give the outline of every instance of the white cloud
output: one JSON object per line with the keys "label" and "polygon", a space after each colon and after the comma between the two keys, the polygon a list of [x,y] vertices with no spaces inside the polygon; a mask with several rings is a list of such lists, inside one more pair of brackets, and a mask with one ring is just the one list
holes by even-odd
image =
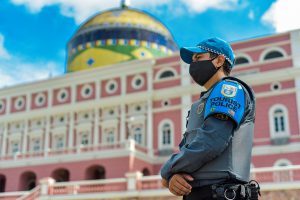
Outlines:
{"label": "white cloud", "polygon": [[281,32],[300,28],[300,21],[298,20],[299,16],[300,5],[300,1],[294,0],[278,0],[271,5],[271,6],[265,13],[262,17],[262,22],[269,25],[273,26],[275,28],[276,32]]}
{"label": "white cloud", "polygon": [[5,48],[4,45],[4,37],[0,32],[0,60],[3,59],[10,59],[11,57],[11,56]]}
{"label": "white cloud", "polygon": [[255,15],[254,17],[254,11],[252,10],[250,10],[248,14],[248,18],[252,20],[254,20]]}
{"label": "white cloud", "polygon": [[198,13],[204,12],[209,9],[226,10],[231,10],[236,9],[239,4],[239,1],[237,0],[181,0],[181,2],[187,6],[190,11],[200,12]]}
{"label": "white cloud", "polygon": [[49,62],[42,62],[32,63],[26,62],[16,59],[10,59],[15,61],[11,62],[7,62],[2,60],[0,63],[0,88],[3,87],[32,82],[49,78],[51,76],[56,76],[63,73],[63,66],[61,66],[56,63],[51,61]]}
{"label": "white cloud", "polygon": [[[82,22],[89,17],[98,12],[109,9],[119,7],[121,1],[119,0],[68,0],[12,0],[10,1],[16,5],[25,5],[31,12],[35,13],[41,11],[44,7],[53,5],[57,5],[60,7],[60,11],[62,15],[74,18],[77,24]],[[239,4],[239,0],[182,0],[178,1],[172,0],[131,0],[131,6],[135,8],[145,8],[149,9],[164,5],[167,5],[171,15],[179,15],[175,11],[184,6],[188,11],[199,12],[204,12],[208,9],[229,10],[236,9]]]}

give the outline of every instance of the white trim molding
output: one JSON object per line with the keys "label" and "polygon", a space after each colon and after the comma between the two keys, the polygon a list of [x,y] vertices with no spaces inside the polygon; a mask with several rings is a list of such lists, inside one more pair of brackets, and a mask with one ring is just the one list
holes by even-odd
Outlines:
{"label": "white trim molding", "polygon": [[[174,132],[175,132],[174,125],[173,121],[170,119],[165,119],[161,121],[158,126],[158,149],[163,150],[161,149],[166,149],[173,148],[174,146],[174,142],[175,138],[173,137],[175,137]],[[163,127],[165,124],[169,124],[170,126],[170,144],[168,145],[164,145],[163,142]]]}
{"label": "white trim molding", "polygon": [[253,62],[252,58],[251,57],[251,56],[246,53],[245,53],[240,52],[236,54],[235,59],[236,60],[238,58],[244,58],[248,60],[248,63],[240,64],[237,66],[243,65],[247,65]]}
{"label": "white trim molding", "polygon": [[[290,131],[289,116],[288,110],[286,106],[282,104],[276,104],[271,107],[270,106],[269,113],[269,120],[270,134],[271,138],[276,138],[285,137],[290,135]],[[285,130],[283,132],[275,133],[274,118],[274,112],[278,109],[279,109],[283,111],[284,123],[285,124],[284,126]]]}
{"label": "white trim molding", "polygon": [[285,166],[292,165],[292,162],[290,160],[286,159],[278,159],[280,160],[276,160],[273,165],[274,166]]}

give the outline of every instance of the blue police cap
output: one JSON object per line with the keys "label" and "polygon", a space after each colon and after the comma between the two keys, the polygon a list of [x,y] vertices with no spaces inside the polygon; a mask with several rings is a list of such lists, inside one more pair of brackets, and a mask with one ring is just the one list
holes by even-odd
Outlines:
{"label": "blue police cap", "polygon": [[227,61],[230,65],[231,69],[233,66],[235,57],[232,49],[230,45],[225,41],[219,38],[215,37],[214,38],[210,38],[202,41],[194,47],[184,47],[180,48],[180,55],[183,61],[189,64],[192,62],[192,57],[194,53],[205,53],[210,52],[215,53],[219,55],[223,55]]}

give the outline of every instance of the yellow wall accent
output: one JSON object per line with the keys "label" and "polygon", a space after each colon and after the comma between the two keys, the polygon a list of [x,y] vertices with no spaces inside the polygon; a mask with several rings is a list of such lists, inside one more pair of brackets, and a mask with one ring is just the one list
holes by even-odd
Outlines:
{"label": "yellow wall accent", "polygon": [[[91,48],[87,50],[86,50],[76,57],[72,62],[68,64],[68,71],[77,71],[101,66],[113,64],[128,60],[130,59],[130,56],[104,49],[95,48]],[[92,57],[94,61],[93,65],[89,66],[86,62]]]}

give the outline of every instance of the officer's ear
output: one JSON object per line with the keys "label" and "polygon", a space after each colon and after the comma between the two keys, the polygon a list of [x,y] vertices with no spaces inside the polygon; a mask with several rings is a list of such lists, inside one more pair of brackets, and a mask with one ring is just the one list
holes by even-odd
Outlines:
{"label": "officer's ear", "polygon": [[226,61],[225,56],[221,55],[220,55],[215,59],[216,61],[215,60],[216,64],[215,62],[217,68],[218,68],[222,66],[223,66],[223,65],[225,62]]}

